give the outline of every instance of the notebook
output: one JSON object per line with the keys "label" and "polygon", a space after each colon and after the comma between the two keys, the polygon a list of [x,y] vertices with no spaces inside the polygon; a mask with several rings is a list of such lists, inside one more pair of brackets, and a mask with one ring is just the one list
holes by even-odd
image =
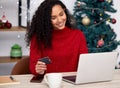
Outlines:
{"label": "notebook", "polygon": [[12,77],[13,76],[0,76],[0,85],[4,85],[15,84],[20,84],[20,82]]}
{"label": "notebook", "polygon": [[97,82],[108,81],[112,80],[113,74],[114,74],[115,66],[117,60],[118,54],[118,52],[104,52],[100,53],[95,53],[81,54],[79,57],[79,59],[77,71],[76,75],[70,76],[63,76],[63,80],[74,84],[81,84],[90,83]]}

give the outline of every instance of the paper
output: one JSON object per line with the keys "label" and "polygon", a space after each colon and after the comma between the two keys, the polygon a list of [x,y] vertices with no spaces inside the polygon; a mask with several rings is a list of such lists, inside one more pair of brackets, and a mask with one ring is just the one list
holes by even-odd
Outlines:
{"label": "paper", "polygon": [[4,85],[13,84],[20,84],[20,82],[12,77],[10,76],[0,76],[0,85]]}

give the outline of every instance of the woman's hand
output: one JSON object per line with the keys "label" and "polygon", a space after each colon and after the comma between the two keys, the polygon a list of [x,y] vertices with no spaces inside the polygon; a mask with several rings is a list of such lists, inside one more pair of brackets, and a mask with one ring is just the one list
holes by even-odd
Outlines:
{"label": "woman's hand", "polygon": [[36,71],[36,73],[40,74],[44,74],[45,70],[46,72],[47,67],[45,63],[40,61],[37,61],[35,69]]}

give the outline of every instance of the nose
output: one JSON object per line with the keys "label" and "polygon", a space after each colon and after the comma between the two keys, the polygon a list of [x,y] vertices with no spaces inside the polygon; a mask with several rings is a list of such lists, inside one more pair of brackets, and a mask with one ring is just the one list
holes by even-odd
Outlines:
{"label": "nose", "polygon": [[59,16],[57,19],[58,22],[61,22],[62,20],[61,16],[60,18]]}

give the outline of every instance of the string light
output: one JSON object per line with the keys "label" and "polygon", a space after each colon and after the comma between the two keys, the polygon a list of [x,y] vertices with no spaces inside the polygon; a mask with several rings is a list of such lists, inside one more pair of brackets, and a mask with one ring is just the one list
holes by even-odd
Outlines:
{"label": "string light", "polygon": [[4,8],[2,7],[4,6],[0,5],[0,9]]}

